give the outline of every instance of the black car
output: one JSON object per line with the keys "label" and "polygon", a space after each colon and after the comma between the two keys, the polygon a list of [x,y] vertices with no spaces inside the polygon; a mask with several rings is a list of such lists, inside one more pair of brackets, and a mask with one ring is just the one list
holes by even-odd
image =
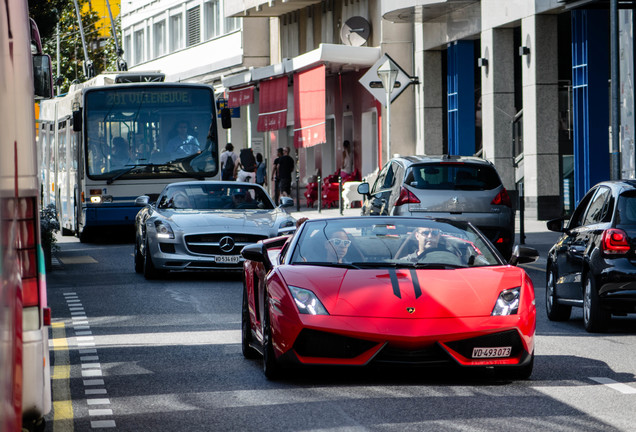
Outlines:
{"label": "black car", "polygon": [[590,332],[600,332],[606,329],[612,315],[623,315],[636,312],[636,180],[617,180],[598,183],[590,189],[578,205],[570,219],[560,218],[547,222],[548,230],[564,233],[549,251],[547,261],[546,310],[549,319],[553,321],[569,320],[572,306],[583,307],[583,318],[585,329]]}

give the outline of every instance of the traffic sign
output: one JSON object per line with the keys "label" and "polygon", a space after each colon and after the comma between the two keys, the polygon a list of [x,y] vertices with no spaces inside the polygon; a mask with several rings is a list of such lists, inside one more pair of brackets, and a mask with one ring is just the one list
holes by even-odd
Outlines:
{"label": "traffic sign", "polygon": [[410,85],[413,80],[389,55],[385,54],[360,78],[359,82],[380,102],[386,107],[386,93],[380,77],[378,74],[378,69],[388,60],[394,67],[398,69],[398,73],[393,90],[392,90],[390,102],[392,102]]}

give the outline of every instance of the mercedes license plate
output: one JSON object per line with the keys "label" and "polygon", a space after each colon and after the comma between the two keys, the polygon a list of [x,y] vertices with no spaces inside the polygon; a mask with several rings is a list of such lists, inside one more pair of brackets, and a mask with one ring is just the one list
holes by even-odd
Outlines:
{"label": "mercedes license plate", "polygon": [[235,264],[239,263],[240,257],[239,255],[225,256],[221,255],[217,255],[216,257],[215,255],[215,262],[221,264]]}
{"label": "mercedes license plate", "polygon": [[472,354],[472,358],[489,358],[506,357],[510,357],[511,353],[511,347],[475,347]]}

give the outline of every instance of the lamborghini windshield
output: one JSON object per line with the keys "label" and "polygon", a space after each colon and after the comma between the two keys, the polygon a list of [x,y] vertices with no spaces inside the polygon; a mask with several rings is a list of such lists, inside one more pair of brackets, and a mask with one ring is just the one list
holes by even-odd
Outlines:
{"label": "lamborghini windshield", "polygon": [[386,267],[439,268],[457,268],[496,265],[503,264],[485,238],[478,234],[475,228],[466,223],[414,218],[379,218],[362,217],[306,221],[297,235],[299,236],[291,259],[291,264],[340,266],[352,268]]}

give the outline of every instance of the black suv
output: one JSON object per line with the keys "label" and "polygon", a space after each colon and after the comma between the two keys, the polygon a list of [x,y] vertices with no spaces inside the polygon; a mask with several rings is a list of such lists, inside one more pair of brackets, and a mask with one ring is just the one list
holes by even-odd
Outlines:
{"label": "black suv", "polygon": [[583,318],[585,329],[590,332],[605,331],[612,315],[625,315],[636,311],[636,180],[617,180],[598,183],[590,189],[578,205],[570,218],[557,218],[546,223],[549,230],[564,233],[550,250],[547,259],[546,311],[549,319],[555,321],[569,320],[572,306],[583,308]]}

